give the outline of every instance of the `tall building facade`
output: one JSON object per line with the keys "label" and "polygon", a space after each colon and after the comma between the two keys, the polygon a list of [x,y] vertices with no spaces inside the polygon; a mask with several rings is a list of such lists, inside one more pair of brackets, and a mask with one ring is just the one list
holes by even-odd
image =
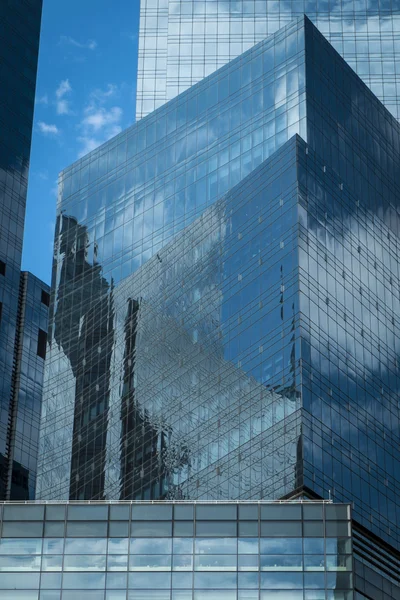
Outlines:
{"label": "tall building facade", "polygon": [[[21,260],[35,92],[42,5],[42,0],[26,0],[25,2],[7,1],[0,4],[0,84],[1,88],[0,109],[0,499],[33,498],[35,486],[35,470],[33,466],[36,462],[40,408],[40,382],[43,376],[44,358],[37,354],[37,341],[40,331],[47,331],[45,316],[49,307],[41,302],[41,292],[48,294],[48,287],[29,274],[21,273]],[[30,304],[34,296],[38,303],[35,308]]]}
{"label": "tall building facade", "polygon": [[354,503],[353,518],[358,525],[359,547],[382,556],[379,544],[387,543],[394,561],[400,548],[398,358],[400,288],[398,271],[400,125],[311,23],[302,16],[62,172],[56,231],[50,345],[46,374],[37,493],[42,499],[257,499],[308,495]]}
{"label": "tall building facade", "polygon": [[400,6],[398,0],[325,0],[180,0],[141,0],[137,97],[137,119],[141,118],[171,99],[296,18],[305,13],[396,118],[400,119]]}

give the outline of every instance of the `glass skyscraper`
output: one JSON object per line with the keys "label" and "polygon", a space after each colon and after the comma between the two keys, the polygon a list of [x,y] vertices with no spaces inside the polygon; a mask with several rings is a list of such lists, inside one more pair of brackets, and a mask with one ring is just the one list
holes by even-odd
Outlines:
{"label": "glass skyscraper", "polygon": [[1,89],[0,108],[0,499],[26,499],[34,497],[39,420],[47,326],[48,298],[49,287],[30,274],[21,272],[21,259],[35,91],[42,4],[42,0],[27,0],[23,2],[11,0],[0,4],[0,85]]}
{"label": "glass skyscraper", "polygon": [[137,118],[143,117],[265,38],[292,21],[296,17],[305,13],[396,118],[400,119],[400,5],[398,0],[178,0],[141,0],[137,100]]}
{"label": "glass skyscraper", "polygon": [[399,596],[396,568],[400,546],[399,459],[399,251],[400,125],[308,19],[302,16],[61,172],[52,291],[50,349],[46,364],[37,495],[42,499],[141,499],[210,500],[317,497],[352,503],[360,581],[357,598],[376,598],[368,591],[371,584],[385,600]]}

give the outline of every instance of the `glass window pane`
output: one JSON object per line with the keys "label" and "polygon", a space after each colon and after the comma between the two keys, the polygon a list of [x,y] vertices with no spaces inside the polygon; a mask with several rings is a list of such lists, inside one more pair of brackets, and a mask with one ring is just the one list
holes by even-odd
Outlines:
{"label": "glass window pane", "polygon": [[174,536],[183,536],[192,537],[194,533],[194,522],[192,521],[175,521],[174,524]]}
{"label": "glass window pane", "polygon": [[4,506],[3,521],[43,521],[44,517],[44,505],[38,505],[34,506],[24,505],[19,506],[17,505],[6,505]]}
{"label": "glass window pane", "polygon": [[174,538],[173,541],[173,550],[174,554],[188,554],[193,552],[193,539],[191,538]]}
{"label": "glass window pane", "polygon": [[279,521],[265,521],[261,523],[261,535],[264,537],[270,537],[274,536],[279,537],[291,536],[296,537],[300,537],[302,534],[302,521],[285,521],[287,522]]}
{"label": "glass window pane", "polygon": [[64,520],[65,518],[65,508],[67,508],[63,505],[47,505],[46,508],[46,520],[52,521],[59,520]]}
{"label": "glass window pane", "polygon": [[177,520],[193,520],[194,516],[194,506],[192,505],[175,505],[174,510],[174,519]]}
{"label": "glass window pane", "polygon": [[312,589],[323,589],[325,586],[325,573],[309,572],[304,573],[304,584],[305,588]]}
{"label": "glass window pane", "polygon": [[132,505],[132,521],[140,521],[138,520],[153,522],[151,521],[165,520],[169,521],[172,520],[172,505],[161,505],[163,504],[155,505],[143,505],[137,504],[139,505]]}
{"label": "glass window pane", "polygon": [[0,539],[0,555],[19,554],[41,554],[42,548],[42,538],[33,539],[35,538],[23,539],[4,539]]}
{"label": "glass window pane", "polygon": [[11,590],[7,591],[7,600],[38,600],[39,591],[27,590],[19,591],[17,590]]}
{"label": "glass window pane", "polygon": [[61,591],[55,590],[47,590],[43,591],[40,591],[40,593],[39,600],[60,600],[61,595]]}
{"label": "glass window pane", "polygon": [[42,573],[41,577],[40,582],[41,589],[46,589],[61,590],[61,581],[62,573]]}
{"label": "glass window pane", "polygon": [[129,514],[130,508],[129,506],[121,505],[111,505],[110,508],[110,520],[129,520]]}
{"label": "glass window pane", "polygon": [[71,538],[65,540],[65,554],[106,554],[107,544],[107,538]]}
{"label": "glass window pane", "polygon": [[171,588],[171,573],[152,573],[150,578],[149,573],[142,573],[137,572],[133,573],[129,573],[129,588],[144,589],[154,589]]}
{"label": "glass window pane", "polygon": [[199,589],[203,588],[210,589],[237,589],[237,573],[202,573],[194,572],[194,587]]}
{"label": "glass window pane", "polygon": [[8,537],[20,538],[23,537],[38,538],[43,535],[43,522],[19,522],[15,521],[5,522],[3,521],[2,531],[2,535],[7,538]]}
{"label": "glass window pane", "polygon": [[108,520],[108,505],[74,505],[70,504],[68,507],[68,520],[75,521],[81,520],[82,521],[87,521]]}
{"label": "glass window pane", "polygon": [[305,555],[304,558],[304,569],[307,571],[316,571],[325,570],[325,559],[323,554],[319,554],[321,555]]}
{"label": "glass window pane", "polygon": [[39,588],[40,573],[0,573],[0,590],[5,590],[30,589]]}
{"label": "glass window pane", "polygon": [[106,555],[66,555],[64,559],[64,571],[105,571],[106,565]]}
{"label": "glass window pane", "polygon": [[245,555],[238,555],[238,571],[251,571],[258,570],[259,566],[259,555],[254,555],[249,554]]}
{"label": "glass window pane", "polygon": [[170,590],[156,589],[150,590],[146,590],[128,590],[128,600],[170,600],[170,594],[171,594]]}
{"label": "glass window pane", "polygon": [[69,591],[63,591],[62,596],[62,600],[77,600],[78,597],[81,600],[104,600],[104,590],[91,590],[79,589],[81,590]]}
{"label": "glass window pane", "polygon": [[146,537],[159,536],[168,537],[172,536],[172,521],[159,521],[155,522],[141,521],[143,522],[137,521],[136,522],[132,521],[131,524],[131,535],[134,537]]}
{"label": "glass window pane", "polygon": [[130,553],[133,554],[171,554],[172,550],[172,539],[164,539],[152,538],[148,539],[144,538],[132,538],[130,541]]}
{"label": "glass window pane", "polygon": [[216,538],[210,538],[206,539],[195,539],[195,554],[237,554],[237,539],[231,538],[222,539]]}
{"label": "glass window pane", "polygon": [[220,521],[223,520],[237,520],[237,508],[236,504],[228,505],[202,505],[200,504],[196,506],[196,520],[207,520],[205,521],[214,520]]}
{"label": "glass window pane", "polygon": [[303,566],[302,555],[262,555],[260,558],[260,565],[262,571],[301,571]]}
{"label": "glass window pane", "polygon": [[259,539],[257,538],[250,538],[248,539],[239,539],[238,542],[238,553],[241,554],[258,554],[259,552]]}
{"label": "glass window pane", "polygon": [[110,521],[109,526],[109,535],[112,536],[124,537],[128,538],[129,536],[129,523],[124,521]]}
{"label": "glass window pane", "polygon": [[259,510],[258,505],[247,505],[243,504],[245,505],[239,505],[239,519],[246,520],[258,520],[258,512]]}
{"label": "glass window pane", "polygon": [[261,505],[261,520],[285,521],[294,520],[300,520],[302,516],[302,511],[301,504],[292,504],[294,505],[286,504],[274,504],[268,505]]}
{"label": "glass window pane", "polygon": [[192,588],[192,586],[193,574],[188,572],[187,573],[181,572],[174,572],[172,575],[172,587],[176,589],[183,589]]}
{"label": "glass window pane", "polygon": [[128,553],[128,549],[129,541],[127,538],[109,538],[108,543],[108,554],[126,554]]}
{"label": "glass window pane", "polygon": [[63,556],[61,555],[47,555],[42,557],[42,570],[45,571],[60,571],[62,570],[62,566]]}
{"label": "glass window pane", "polygon": [[201,554],[195,556],[195,570],[200,571],[236,571],[237,567],[237,556],[232,554],[228,555],[207,555]]}
{"label": "glass window pane", "polygon": [[107,558],[107,570],[112,571],[126,571],[128,568],[128,556],[126,555],[109,555]]}
{"label": "glass window pane", "polygon": [[12,572],[29,571],[40,571],[41,563],[41,557],[38,555],[31,555],[33,556],[26,555],[22,556],[14,555],[8,556],[0,556],[0,571]]}
{"label": "glass window pane", "polygon": [[258,588],[259,586],[259,574],[255,572],[242,572],[238,573],[238,587],[241,588]]}
{"label": "glass window pane", "polygon": [[260,538],[260,554],[302,554],[302,538]]}
{"label": "glass window pane", "polygon": [[57,521],[53,522],[49,521],[46,521],[45,524],[44,532],[44,536],[50,538],[54,537],[58,537],[63,538],[65,533],[65,523],[62,521]]}
{"label": "glass window pane", "polygon": [[303,523],[303,535],[306,537],[315,537],[324,536],[324,525],[322,521],[308,521]]}
{"label": "glass window pane", "polygon": [[339,554],[351,553],[351,538],[326,538],[326,554],[332,554],[341,553]]}
{"label": "glass window pane", "polygon": [[261,588],[266,589],[273,589],[282,590],[291,589],[298,590],[303,588],[303,573],[291,573],[287,572],[283,573],[277,572],[260,572],[261,582]]}
{"label": "glass window pane", "polygon": [[184,571],[193,570],[193,555],[174,555],[173,558],[173,570],[176,571]]}
{"label": "glass window pane", "polygon": [[132,571],[167,571],[171,570],[171,555],[131,555],[129,561],[129,569]]}
{"label": "glass window pane", "polygon": [[304,553],[307,554],[323,554],[324,552],[324,538],[305,538],[304,541]]}
{"label": "glass window pane", "polygon": [[105,589],[105,574],[101,573],[80,573],[76,572],[74,573],[63,573],[63,589],[74,589],[78,590],[83,589],[90,589],[94,590],[99,589]]}
{"label": "glass window pane", "polygon": [[236,590],[226,590],[222,591],[214,590],[194,590],[194,600],[237,600],[237,594]]}
{"label": "glass window pane", "polygon": [[237,521],[208,521],[210,522],[202,521],[196,521],[196,535],[199,536],[207,536],[207,537],[212,535],[217,536],[237,536]]}
{"label": "glass window pane", "polygon": [[238,526],[238,535],[241,536],[258,536],[259,532],[259,525],[258,521],[239,521]]}
{"label": "glass window pane", "polygon": [[107,590],[106,593],[105,600],[126,600],[126,591],[124,590]]}
{"label": "glass window pane", "polygon": [[352,570],[352,555],[347,555],[342,554],[340,555],[327,555],[326,560],[327,566],[327,570],[334,571],[348,571]]}
{"label": "glass window pane", "polygon": [[122,589],[127,590],[127,573],[107,573],[106,580],[106,584],[107,588],[112,589]]}
{"label": "glass window pane", "polygon": [[78,536],[104,537],[107,536],[108,521],[89,521],[87,522],[79,521],[76,522],[67,522],[67,531],[66,535],[71,537]]}
{"label": "glass window pane", "polygon": [[52,539],[48,538],[43,540],[43,554],[61,554],[63,553],[64,545],[64,539],[60,538],[56,538]]}

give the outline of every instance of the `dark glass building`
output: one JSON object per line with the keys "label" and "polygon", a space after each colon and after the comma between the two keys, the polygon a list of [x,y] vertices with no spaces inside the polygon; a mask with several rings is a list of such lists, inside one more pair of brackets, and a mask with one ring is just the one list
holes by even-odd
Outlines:
{"label": "dark glass building", "polygon": [[8,504],[3,507],[0,542],[0,596],[12,600],[152,600],[354,600],[352,536],[349,505],[317,502],[199,503],[167,502],[154,504],[122,502],[104,503],[64,503]]}
{"label": "dark glass building", "polygon": [[37,493],[41,499],[161,499],[216,500],[307,497],[353,503],[353,522],[359,584],[356,598],[399,598],[399,467],[399,263],[400,125],[306,17],[302,16],[62,172],[56,232],[52,291],[50,349],[46,369]]}
{"label": "dark glass building", "polygon": [[[45,315],[48,309],[41,301],[41,292],[48,294],[48,287],[29,274],[21,272],[21,260],[35,91],[42,4],[42,0],[9,0],[0,3],[0,85],[1,89],[0,108],[0,498],[5,499],[33,498],[35,486],[35,470],[41,393],[40,388],[44,368],[43,353],[37,358],[37,337],[47,331]],[[32,306],[33,297],[37,300],[38,306]]]}

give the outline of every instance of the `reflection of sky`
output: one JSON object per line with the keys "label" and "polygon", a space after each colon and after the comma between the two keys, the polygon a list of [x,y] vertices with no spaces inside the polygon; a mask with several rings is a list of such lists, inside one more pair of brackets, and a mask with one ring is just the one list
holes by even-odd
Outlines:
{"label": "reflection of sky", "polygon": [[[164,31],[158,30],[158,50],[141,47],[139,51],[139,66],[143,58],[147,67],[144,71],[139,68],[137,117],[149,112],[241,53],[289,23],[297,16],[306,13],[319,29],[380,98],[386,100],[388,106],[396,117],[398,106],[394,84],[395,63],[400,59],[394,54],[393,33],[400,30],[400,5],[392,3],[389,9],[372,0],[324,0],[249,2],[239,0],[211,2],[190,1],[182,3],[168,2],[168,26]],[[152,33],[146,30],[147,1],[143,0],[141,8],[142,15],[140,37],[148,40]],[[160,65],[167,55],[165,68],[153,67],[150,52],[160,53]],[[381,67],[376,77],[376,63],[385,63],[386,78],[382,76]]]}
{"label": "reflection of sky", "polygon": [[[300,251],[300,265],[307,270],[313,282],[317,283],[319,299],[330,298],[329,309],[324,301],[316,308],[314,293],[310,295],[310,302],[301,309],[311,318],[329,341],[333,350],[339,348],[346,352],[347,360],[345,367],[332,352],[330,359],[320,360],[325,341],[321,341],[315,328],[311,330],[312,342],[311,361],[327,378],[332,377],[332,370],[340,367],[346,372],[356,378],[388,369],[400,354],[400,338],[392,319],[400,310],[400,301],[394,292],[397,281],[397,264],[394,259],[397,249],[395,237],[384,233],[385,227],[382,222],[378,228],[376,218],[369,216],[363,224],[358,217],[350,216],[337,222],[333,218],[328,230],[309,214],[307,223],[301,218],[316,246],[309,246],[308,252]],[[319,259],[326,251],[337,263],[336,270],[326,267]],[[345,279],[340,275],[343,270],[347,275]],[[357,246],[362,250],[357,253]],[[373,268],[374,261],[378,268]],[[309,296],[305,287],[304,292]]]}

